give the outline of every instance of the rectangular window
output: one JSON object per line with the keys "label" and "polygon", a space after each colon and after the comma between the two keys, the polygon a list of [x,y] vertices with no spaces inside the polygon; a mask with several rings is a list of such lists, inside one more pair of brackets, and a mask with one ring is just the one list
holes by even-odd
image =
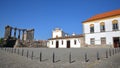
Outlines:
{"label": "rectangular window", "polygon": [[114,23],[113,26],[113,30],[118,30],[118,23]]}
{"label": "rectangular window", "polygon": [[95,44],[95,40],[96,39],[92,38],[90,40],[91,45],[94,45]]}
{"label": "rectangular window", "polygon": [[105,31],[105,26],[103,25],[100,26],[100,31],[103,32]]}
{"label": "rectangular window", "polygon": [[94,27],[90,27],[90,33],[94,33]]}
{"label": "rectangular window", "polygon": [[52,40],[52,44],[53,46],[53,42]]}
{"label": "rectangular window", "polygon": [[107,38],[103,37],[101,39],[101,44],[106,44],[106,39]]}

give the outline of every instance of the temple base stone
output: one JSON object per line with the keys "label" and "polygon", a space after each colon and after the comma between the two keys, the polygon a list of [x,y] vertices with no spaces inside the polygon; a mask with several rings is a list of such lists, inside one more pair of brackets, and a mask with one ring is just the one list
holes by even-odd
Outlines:
{"label": "temple base stone", "polygon": [[18,39],[17,41],[16,39],[16,42],[14,46],[14,48],[21,47],[25,46],[24,45],[22,41]]}

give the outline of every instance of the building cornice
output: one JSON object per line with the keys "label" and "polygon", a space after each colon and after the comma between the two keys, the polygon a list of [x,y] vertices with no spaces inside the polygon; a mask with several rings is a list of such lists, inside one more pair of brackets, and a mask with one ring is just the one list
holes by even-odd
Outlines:
{"label": "building cornice", "polygon": [[82,35],[77,35],[73,36],[67,36],[55,38],[51,38],[47,40],[53,40],[60,39],[64,39],[75,38],[80,38],[84,36]]}

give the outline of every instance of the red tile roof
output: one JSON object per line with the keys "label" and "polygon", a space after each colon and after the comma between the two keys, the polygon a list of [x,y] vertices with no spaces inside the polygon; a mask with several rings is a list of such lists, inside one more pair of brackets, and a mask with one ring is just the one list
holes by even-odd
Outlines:
{"label": "red tile roof", "polygon": [[107,12],[100,14],[96,14],[98,15],[93,16],[82,23],[95,20],[104,18],[113,16],[120,15],[120,9],[117,10],[115,10],[108,12]]}

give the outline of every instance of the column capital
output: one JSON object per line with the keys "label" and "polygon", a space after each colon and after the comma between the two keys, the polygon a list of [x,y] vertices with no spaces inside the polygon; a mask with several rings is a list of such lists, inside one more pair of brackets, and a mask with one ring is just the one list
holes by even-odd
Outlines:
{"label": "column capital", "polygon": [[15,30],[17,30],[16,26],[14,29]]}
{"label": "column capital", "polygon": [[4,27],[6,28],[4,29],[10,28],[12,28],[8,25]]}

